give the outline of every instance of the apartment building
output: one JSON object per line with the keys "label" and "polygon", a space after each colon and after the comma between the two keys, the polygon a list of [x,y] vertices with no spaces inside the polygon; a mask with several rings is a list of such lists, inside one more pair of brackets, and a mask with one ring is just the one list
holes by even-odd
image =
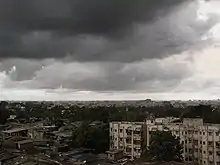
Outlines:
{"label": "apartment building", "polygon": [[145,122],[110,122],[110,150],[122,150],[126,156],[128,156],[132,159],[139,158],[141,154],[142,150],[142,146],[149,146],[150,138],[150,134],[155,131],[171,131],[173,135],[180,138],[180,142],[183,146],[183,155],[184,161],[196,164],[203,165],[220,165],[220,125],[216,124],[212,124],[204,123],[202,119],[183,119],[182,123],[178,118],[177,118],[168,117],[170,118],[156,118],[146,119]]}
{"label": "apartment building", "polygon": [[141,146],[142,142],[143,130],[144,122],[111,122],[110,125],[110,150],[123,150],[125,155],[129,156],[131,159],[140,158],[141,154]]}

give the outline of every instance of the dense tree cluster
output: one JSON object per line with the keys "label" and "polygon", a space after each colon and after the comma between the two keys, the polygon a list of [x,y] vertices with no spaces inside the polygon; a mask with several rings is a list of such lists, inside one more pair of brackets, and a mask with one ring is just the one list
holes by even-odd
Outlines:
{"label": "dense tree cluster", "polygon": [[73,132],[71,145],[76,148],[81,147],[95,149],[96,152],[98,153],[102,153],[109,149],[109,138],[108,129],[108,125],[105,124],[97,126],[92,126],[91,127],[90,122],[83,122],[79,128],[74,132]]}
{"label": "dense tree cluster", "polygon": [[181,144],[179,139],[172,135],[172,133],[167,131],[157,131],[152,133],[151,138],[150,144],[145,153],[144,154],[145,157],[151,160],[164,161],[182,161],[182,154],[183,148]]}
{"label": "dense tree cluster", "polygon": [[7,108],[8,103],[4,101],[0,102],[0,123],[1,125],[5,124],[9,116],[9,112]]}

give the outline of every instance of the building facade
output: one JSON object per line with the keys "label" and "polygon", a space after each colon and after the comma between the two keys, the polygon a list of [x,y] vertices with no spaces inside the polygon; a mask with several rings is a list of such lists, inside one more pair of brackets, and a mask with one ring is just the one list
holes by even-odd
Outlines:
{"label": "building facade", "polygon": [[14,129],[3,131],[2,132],[3,139],[6,140],[9,138],[14,137],[28,137],[28,129],[24,128],[14,128]]}
{"label": "building facade", "polygon": [[131,159],[138,158],[141,156],[141,146],[142,142],[143,130],[144,122],[113,122],[111,123],[110,124],[110,150],[123,150],[125,155],[129,156]]}
{"label": "building facade", "polygon": [[183,157],[184,161],[191,163],[202,165],[220,165],[220,125],[216,124],[212,124],[204,123],[202,119],[183,119],[182,123],[178,118],[158,118],[154,119],[148,119],[144,122],[110,122],[110,149],[123,150],[124,154],[132,159],[139,158],[141,155],[142,150],[142,146],[149,146],[150,138],[151,133],[155,131],[171,131],[174,136],[179,137],[180,142],[183,146]]}

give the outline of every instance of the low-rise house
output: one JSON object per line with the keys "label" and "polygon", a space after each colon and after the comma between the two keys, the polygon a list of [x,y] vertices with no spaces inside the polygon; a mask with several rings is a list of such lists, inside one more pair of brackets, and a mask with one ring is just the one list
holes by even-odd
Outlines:
{"label": "low-rise house", "polygon": [[31,140],[24,140],[16,142],[16,148],[20,150],[27,150],[31,148],[33,148],[33,141]]}
{"label": "low-rise house", "polygon": [[124,157],[123,152],[124,151],[116,150],[109,150],[111,151],[107,151],[108,156],[108,160],[109,160],[114,162],[119,160],[123,158]]}
{"label": "low-rise house", "polygon": [[12,137],[20,137],[18,136],[23,137],[28,137],[28,129],[26,128],[13,128],[15,129],[5,130],[7,131],[2,131],[2,135],[4,140],[5,140]]}

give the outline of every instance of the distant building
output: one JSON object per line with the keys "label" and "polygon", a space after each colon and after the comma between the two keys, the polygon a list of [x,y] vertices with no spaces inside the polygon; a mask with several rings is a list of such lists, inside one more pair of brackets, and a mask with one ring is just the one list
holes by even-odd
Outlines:
{"label": "distant building", "polygon": [[202,165],[220,165],[220,124],[211,124],[203,123],[203,119],[183,119],[183,122],[181,122],[176,118],[153,118],[145,120],[147,121],[143,122],[110,122],[110,150],[123,150],[124,155],[128,156],[132,159],[139,158],[142,152],[141,147],[144,145],[149,147],[150,137],[151,133],[155,131],[171,131],[173,135],[180,138],[180,143],[182,143],[184,148],[183,153],[183,157],[185,162],[197,164]]}
{"label": "distant building", "polygon": [[15,129],[5,130],[7,131],[2,131],[2,135],[4,140],[12,137],[19,137],[17,136],[24,137],[28,137],[28,129],[24,128],[13,128]]}
{"label": "distant building", "polygon": [[33,141],[31,140],[24,140],[16,142],[16,148],[20,150],[26,150],[32,148],[33,148]]}

